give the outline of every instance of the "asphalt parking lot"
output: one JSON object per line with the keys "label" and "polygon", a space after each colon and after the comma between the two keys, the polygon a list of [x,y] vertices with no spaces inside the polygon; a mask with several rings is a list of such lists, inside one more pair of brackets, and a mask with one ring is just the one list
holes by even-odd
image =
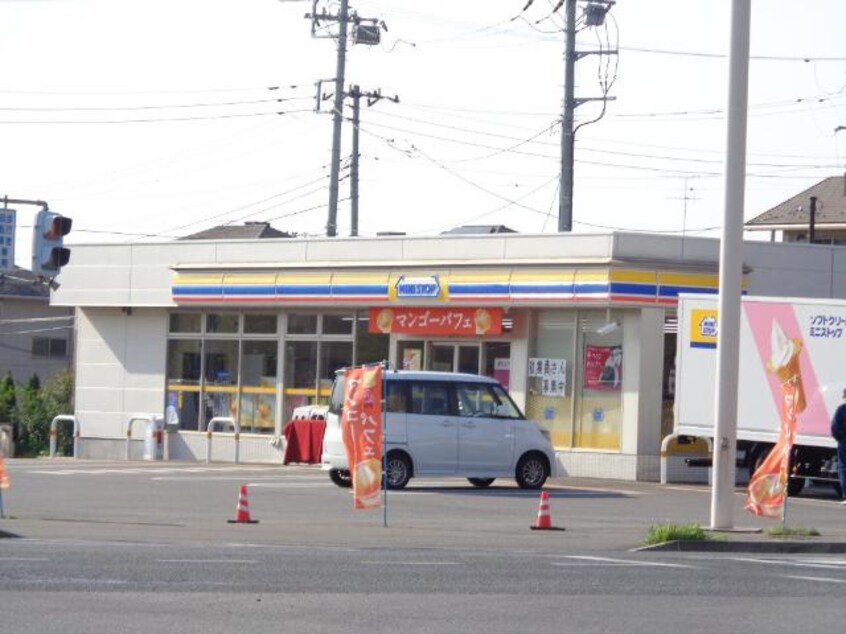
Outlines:
{"label": "asphalt parking lot", "polygon": [[[652,525],[668,522],[710,524],[710,488],[698,485],[665,485],[601,480],[557,479],[548,483],[551,521],[560,531],[533,531],[539,507],[538,492],[519,490],[512,481],[502,480],[485,490],[475,489],[464,480],[454,478],[413,480],[406,490],[388,493],[386,509],[374,511],[353,511],[349,491],[331,485],[326,474],[315,467],[181,463],[117,462],[39,459],[6,461],[12,485],[4,494],[6,519],[0,520],[0,530],[9,535],[39,538],[82,538],[178,541],[249,541],[258,543],[446,546],[582,551],[638,548]],[[830,488],[808,488],[803,496],[789,499],[788,526],[815,529],[821,536],[804,542],[846,543],[846,508],[839,505]],[[744,492],[739,488],[735,497],[735,527],[739,530],[722,535],[728,541],[771,541],[764,533],[753,532],[779,523],[753,516],[743,510]],[[233,524],[240,486],[247,484],[249,511],[258,524]]]}

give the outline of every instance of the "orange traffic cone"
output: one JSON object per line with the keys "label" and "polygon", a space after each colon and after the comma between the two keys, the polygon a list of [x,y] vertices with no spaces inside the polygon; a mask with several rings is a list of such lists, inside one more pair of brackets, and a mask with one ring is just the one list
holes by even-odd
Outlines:
{"label": "orange traffic cone", "polygon": [[562,528],[552,526],[550,511],[549,500],[549,495],[548,491],[542,491],[540,495],[539,509],[535,525],[529,527],[533,530],[565,530]]}
{"label": "orange traffic cone", "polygon": [[236,508],[236,518],[233,520],[228,520],[228,523],[236,523],[257,524],[259,520],[252,520],[250,516],[247,495],[247,486],[243,484],[240,488],[240,492],[238,502]]}

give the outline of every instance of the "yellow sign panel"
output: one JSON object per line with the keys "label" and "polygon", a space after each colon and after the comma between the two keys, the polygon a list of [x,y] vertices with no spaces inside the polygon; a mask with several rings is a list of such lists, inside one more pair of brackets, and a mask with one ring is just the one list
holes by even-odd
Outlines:
{"label": "yellow sign panel", "polygon": [[696,348],[716,348],[718,333],[718,313],[717,309],[692,309],[690,313],[690,321],[689,325],[690,329],[690,346]]}

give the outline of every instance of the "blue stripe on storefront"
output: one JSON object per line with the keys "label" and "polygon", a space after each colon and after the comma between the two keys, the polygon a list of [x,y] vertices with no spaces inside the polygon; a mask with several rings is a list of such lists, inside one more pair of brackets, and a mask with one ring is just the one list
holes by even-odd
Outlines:
{"label": "blue stripe on storefront", "polygon": [[336,285],[332,287],[332,295],[352,295],[375,296],[384,296],[388,294],[388,284],[370,285],[351,284],[347,285]]}
{"label": "blue stripe on storefront", "polygon": [[659,297],[676,297],[681,293],[712,294],[718,293],[718,289],[714,287],[674,286],[661,286],[659,289]]}
{"label": "blue stripe on storefront", "polygon": [[453,283],[448,285],[448,291],[450,295],[489,295],[487,294],[501,295],[509,293],[510,285],[504,282],[499,283]]}
{"label": "blue stripe on storefront", "polygon": [[177,286],[173,287],[172,292],[173,295],[183,295],[187,296],[200,295],[223,295],[223,287],[218,285],[214,286],[204,286]]}

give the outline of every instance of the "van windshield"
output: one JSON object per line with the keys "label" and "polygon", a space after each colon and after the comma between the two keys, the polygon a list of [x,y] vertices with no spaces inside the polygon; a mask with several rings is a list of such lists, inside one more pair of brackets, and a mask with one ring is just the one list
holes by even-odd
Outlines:
{"label": "van windshield", "polygon": [[334,414],[340,414],[343,408],[344,396],[344,385],[345,383],[343,374],[337,374],[332,386],[330,398],[329,411]]}
{"label": "van windshield", "polygon": [[459,412],[460,416],[506,418],[522,419],[523,415],[502,387],[496,384],[484,383],[456,383],[455,386]]}

